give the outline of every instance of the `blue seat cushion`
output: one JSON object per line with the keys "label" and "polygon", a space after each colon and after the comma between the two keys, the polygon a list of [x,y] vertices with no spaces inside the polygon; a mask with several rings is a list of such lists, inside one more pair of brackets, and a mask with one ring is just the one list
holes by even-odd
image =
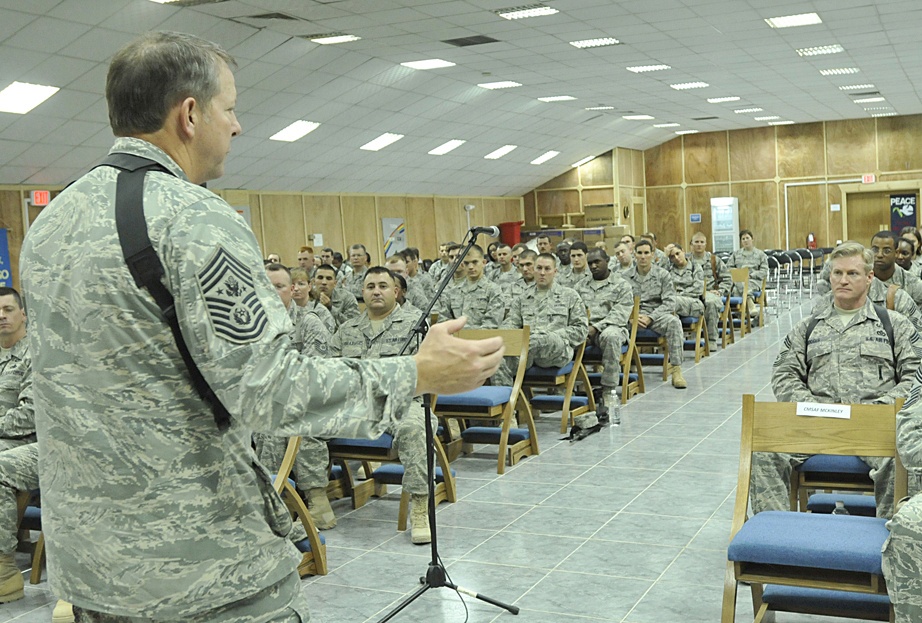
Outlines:
{"label": "blue seat cushion", "polygon": [[41,508],[36,506],[27,506],[24,513],[20,526],[21,529],[40,531],[42,530],[41,523]]}
{"label": "blue seat cushion", "polygon": [[761,295],[761,291],[760,289],[756,289],[751,291],[751,293],[752,297],[758,299]]}
{"label": "blue seat cushion", "polygon": [[503,405],[510,401],[512,393],[512,388],[505,386],[483,386],[473,390],[457,394],[438,396],[436,410],[440,407],[446,406],[485,407],[491,407]]}
{"label": "blue seat cushion", "polygon": [[345,438],[334,438],[329,441],[328,446],[331,450],[342,448],[361,448],[372,449],[376,448],[381,449],[391,449],[393,442],[393,436],[387,433],[385,433],[375,439]]}
{"label": "blue seat cushion", "polygon": [[844,502],[849,514],[859,516],[876,517],[876,504],[874,496],[868,495],[833,493],[815,493],[809,497],[807,506],[808,510],[814,513],[830,514],[835,507],[836,502],[840,501]]}
{"label": "blue seat cushion", "polygon": [[664,361],[664,354],[660,353],[641,353],[640,356],[641,364],[646,366],[657,365],[663,365]]}
{"label": "blue seat cushion", "polygon": [[653,340],[657,340],[663,336],[659,333],[650,329],[642,328],[638,328],[636,336],[636,340],[645,340],[649,341]]}
{"label": "blue seat cushion", "polygon": [[[730,304],[740,306],[743,302],[743,297],[739,296],[731,296],[729,299]],[[726,302],[726,297],[722,297],[723,302]]]}
{"label": "blue seat cushion", "polygon": [[[597,360],[601,359],[602,355],[602,349],[595,345],[587,344],[583,356],[584,360],[592,359]],[[626,346],[622,346],[622,352],[626,352]]]}
{"label": "blue seat cushion", "polygon": [[[309,539],[304,539],[294,544],[300,552],[305,553],[311,552],[311,547]],[[319,539],[321,543],[325,545],[325,538],[322,533],[318,533]]]}
{"label": "blue seat cushion", "polygon": [[[564,396],[560,395],[536,395],[530,400],[530,404],[538,410],[548,411],[563,410]],[[570,403],[570,409],[588,406],[589,402],[588,397],[584,396],[572,395]]]}
{"label": "blue seat cushion", "polygon": [[885,519],[865,517],[825,515],[784,511],[764,511],[757,514],[743,525],[728,548],[728,560],[736,562],[748,562],[868,573],[881,575],[881,549],[889,534]]}
{"label": "blue seat cushion", "polygon": [[[498,427],[490,427],[476,426],[465,429],[461,434],[463,441],[467,443],[492,444],[499,444],[502,429]],[[508,443],[513,444],[530,438],[530,434],[528,429],[518,428],[512,428],[509,430]]]}
{"label": "blue seat cushion", "polygon": [[888,620],[890,600],[887,595],[882,595],[778,585],[765,585],[762,600],[779,611],[804,612],[814,611],[833,612],[841,612],[841,616],[864,619],[871,615],[876,615],[878,620]]}
{"label": "blue seat cushion", "polygon": [[[685,339],[684,342],[684,349],[689,350],[695,350],[696,348],[696,339]],[[705,343],[705,339],[701,338],[700,342],[697,346],[704,347]]]}
{"label": "blue seat cushion", "polygon": [[693,325],[699,321],[699,317],[693,316],[688,316],[684,317],[680,317],[680,322],[686,327]]}
{"label": "blue seat cushion", "polygon": [[829,455],[813,455],[797,468],[799,472],[808,473],[840,473],[869,475],[870,467],[859,458],[855,456]]}
{"label": "blue seat cushion", "polygon": [[331,468],[329,476],[329,480],[333,481],[341,479],[344,475],[344,471],[341,465],[335,464]]}
{"label": "blue seat cushion", "polygon": [[[383,484],[400,485],[405,471],[403,465],[398,463],[388,463],[382,465],[372,472],[372,476],[375,481]],[[435,467],[435,482],[439,483],[444,481],[444,475],[441,467]],[[456,476],[455,470],[451,468],[451,475]]]}
{"label": "blue seat cushion", "polygon": [[534,381],[541,380],[546,378],[552,381],[555,377],[568,375],[573,369],[573,363],[572,361],[559,368],[548,368],[536,366],[533,366],[527,369],[525,373],[525,379],[529,381]]}

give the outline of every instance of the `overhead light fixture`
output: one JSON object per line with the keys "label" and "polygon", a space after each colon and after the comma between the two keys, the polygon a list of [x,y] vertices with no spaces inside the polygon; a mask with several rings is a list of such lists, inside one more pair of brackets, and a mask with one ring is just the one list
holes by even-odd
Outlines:
{"label": "overhead light fixture", "polygon": [[340,33],[331,33],[329,34],[316,35],[309,38],[312,42],[319,44],[326,45],[344,43],[356,41],[361,39],[361,37]]}
{"label": "overhead light fixture", "polygon": [[858,73],[861,69],[851,67],[853,68],[837,68],[820,70],[820,74],[824,76],[845,75],[853,74]]}
{"label": "overhead light fixture", "polygon": [[709,98],[707,99],[708,103],[722,103],[738,101],[742,98],[731,95],[730,97],[725,97]]}
{"label": "overhead light fixture", "polygon": [[788,120],[785,120],[781,121],[775,121],[769,122],[769,125],[774,126],[787,125],[791,125],[795,123],[794,121]]}
{"label": "overhead light fixture", "polygon": [[596,156],[588,156],[571,165],[571,168],[578,168],[578,167],[588,163],[596,158]]}
{"label": "overhead light fixture", "polygon": [[643,114],[638,114],[636,115],[626,115],[622,116],[623,119],[628,120],[652,120],[655,118],[649,115]]}
{"label": "overhead light fixture", "polygon": [[561,152],[552,150],[545,153],[533,160],[529,163],[535,165],[540,165],[557,156]]}
{"label": "overhead light fixture", "polygon": [[567,95],[562,95],[558,96],[552,96],[536,98],[540,101],[545,102],[550,102],[569,101],[577,99],[575,97]]}
{"label": "overhead light fixture", "polygon": [[455,66],[456,64],[452,62],[439,59],[427,59],[429,60],[414,61],[401,63],[402,66],[420,70],[443,68]]}
{"label": "overhead light fixture", "polygon": [[758,107],[749,108],[735,109],[733,113],[740,114],[760,112],[764,110]]}
{"label": "overhead light fixture", "polygon": [[584,109],[587,110],[592,111],[603,110],[613,110],[616,108],[613,106],[597,106],[595,107],[588,107]]}
{"label": "overhead light fixture", "polygon": [[838,44],[833,45],[819,46],[814,47],[802,48],[796,50],[797,54],[803,57],[832,54],[844,52],[844,48]]}
{"label": "overhead light fixture", "polygon": [[865,98],[860,98],[852,101],[857,104],[872,103],[886,101],[884,97],[869,97]]}
{"label": "overhead light fixture", "polygon": [[764,20],[771,28],[784,28],[819,24],[823,22],[816,12],[770,18]]}
{"label": "overhead light fixture", "polygon": [[287,142],[291,142],[296,141],[319,127],[320,123],[302,120],[298,120],[287,126],[281,130],[269,137],[271,140]]}
{"label": "overhead light fixture", "polygon": [[150,1],[161,4],[168,4],[178,2],[181,0],[150,0]]}
{"label": "overhead light fixture", "polygon": [[892,110],[892,106],[880,106],[876,107],[864,107],[865,112],[866,111],[883,111]]}
{"label": "overhead light fixture", "polygon": [[522,86],[521,84],[513,81],[497,81],[499,82],[481,83],[476,86],[483,88],[493,90],[498,89],[510,88]]}
{"label": "overhead light fixture", "polygon": [[643,73],[671,69],[671,66],[663,64],[659,64],[655,65],[646,65],[638,66],[626,67],[627,70],[636,73]]}
{"label": "overhead light fixture", "polygon": [[701,88],[705,88],[711,86],[707,83],[703,82],[689,82],[685,83],[671,84],[670,87],[676,90],[684,90]]}
{"label": "overhead light fixture", "polygon": [[658,128],[663,128],[678,127],[682,124],[672,122],[668,123],[654,124],[653,127]]}
{"label": "overhead light fixture", "polygon": [[840,90],[846,91],[853,90],[870,89],[877,88],[872,84],[858,84],[854,85],[841,86],[837,88]]}
{"label": "overhead light fixture", "polygon": [[580,49],[598,47],[616,45],[621,43],[618,39],[607,37],[605,38],[596,38],[569,42],[569,44]]}
{"label": "overhead light fixture", "polygon": [[884,117],[897,116],[897,112],[887,112],[885,113],[875,113],[870,116],[876,118],[879,117]]}
{"label": "overhead light fixture", "polygon": [[444,155],[452,151],[460,146],[466,142],[465,140],[453,139],[433,149],[428,152],[429,155]]}
{"label": "overhead light fixture", "polygon": [[360,149],[370,151],[378,151],[403,138],[405,135],[392,133],[384,133],[382,135],[360,147]]}
{"label": "overhead light fixture", "polygon": [[754,120],[759,121],[768,121],[780,119],[780,117],[778,116],[764,116],[760,117],[755,117]]}
{"label": "overhead light fixture", "polygon": [[504,145],[504,146],[495,150],[484,156],[485,159],[498,159],[506,155],[517,148],[517,145]]}
{"label": "overhead light fixture", "polygon": [[15,81],[0,92],[0,112],[19,114],[26,114],[60,90],[58,87],[39,85]]}
{"label": "overhead light fixture", "polygon": [[676,131],[675,134],[678,135],[685,135],[698,133],[698,130],[682,130],[680,131]]}
{"label": "overhead light fixture", "polygon": [[560,10],[541,4],[528,5],[498,10],[495,11],[496,14],[506,19],[511,20],[552,15],[558,13]]}

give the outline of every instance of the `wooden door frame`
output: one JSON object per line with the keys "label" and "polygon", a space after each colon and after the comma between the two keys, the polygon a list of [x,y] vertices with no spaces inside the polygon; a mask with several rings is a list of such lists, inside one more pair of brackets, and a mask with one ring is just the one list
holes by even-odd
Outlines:
{"label": "wooden door frame", "polygon": [[[904,192],[909,191],[915,192],[922,200],[922,180],[918,179],[914,180],[908,180],[879,182],[868,184],[857,183],[841,184],[837,184],[841,192],[841,203],[843,240],[849,240],[848,232],[847,203],[848,194],[902,191]],[[919,207],[917,204],[917,211]]]}

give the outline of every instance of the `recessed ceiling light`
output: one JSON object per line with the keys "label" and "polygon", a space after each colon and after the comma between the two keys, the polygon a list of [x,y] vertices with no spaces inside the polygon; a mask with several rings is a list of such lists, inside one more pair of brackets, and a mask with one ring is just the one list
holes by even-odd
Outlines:
{"label": "recessed ceiling light", "polygon": [[595,159],[595,156],[589,156],[571,165],[572,168],[576,168],[585,164]]}
{"label": "recessed ceiling light", "polygon": [[289,125],[268,138],[272,140],[288,142],[292,142],[297,140],[319,127],[320,123],[302,120],[298,120]]}
{"label": "recessed ceiling light", "polygon": [[613,106],[598,106],[594,107],[589,107],[584,109],[593,111],[600,110],[612,110],[616,108]]}
{"label": "recessed ceiling light", "polygon": [[15,81],[0,92],[0,112],[19,114],[26,114],[60,90],[58,87],[49,86],[26,83]]}
{"label": "recessed ceiling light", "polygon": [[865,112],[866,111],[881,111],[892,110],[892,106],[880,106],[876,107],[864,107]]}
{"label": "recessed ceiling light", "polygon": [[708,103],[721,103],[738,101],[742,98],[734,96],[726,97],[709,98],[707,99]]}
{"label": "recessed ceiling light", "polygon": [[558,155],[561,152],[552,150],[547,152],[543,154],[530,162],[534,165],[539,165],[544,163]]}
{"label": "recessed ceiling light", "polygon": [[819,24],[823,22],[816,12],[801,14],[777,17],[773,18],[766,18],[764,21],[773,28],[784,28]]}
{"label": "recessed ceiling light", "polygon": [[775,126],[784,125],[790,125],[795,123],[794,121],[788,120],[785,120],[781,121],[775,121],[769,122],[769,125]]}
{"label": "recessed ceiling light", "polygon": [[853,102],[861,104],[866,103],[874,103],[879,102],[886,101],[884,97],[869,97],[865,98],[861,98],[853,100]]}
{"label": "recessed ceiling light", "polygon": [[639,114],[637,115],[624,115],[622,118],[626,120],[651,120],[655,118],[649,115],[643,114]]}
{"label": "recessed ceiling light", "polygon": [[552,96],[536,98],[540,101],[545,102],[549,102],[568,101],[578,99],[574,97],[567,95],[562,95],[558,96]]}
{"label": "recessed ceiling light", "polygon": [[455,149],[466,142],[465,140],[453,139],[439,146],[428,152],[429,155],[442,155],[446,154]]}
{"label": "recessed ceiling light", "polygon": [[666,70],[671,69],[671,66],[663,64],[659,64],[655,65],[646,65],[638,66],[626,67],[627,70],[636,73],[642,73],[662,70]]}
{"label": "recessed ceiling light", "polygon": [[858,84],[854,85],[850,85],[837,87],[841,90],[845,91],[852,90],[870,89],[877,88],[872,84]]}
{"label": "recessed ceiling light", "polygon": [[558,13],[557,9],[540,4],[527,5],[498,10],[495,11],[496,14],[506,19],[511,20],[551,15]]}
{"label": "recessed ceiling light", "polygon": [[780,119],[780,117],[778,116],[764,116],[760,117],[755,117],[754,120],[759,121],[770,121]]}
{"label": "recessed ceiling light", "polygon": [[895,112],[888,112],[884,113],[875,113],[870,116],[874,117],[886,117],[895,116],[898,114]]}
{"label": "recessed ceiling light", "polygon": [[568,42],[573,46],[582,49],[585,48],[599,47],[606,46],[617,45],[621,43],[618,39],[608,37],[606,38],[599,38],[575,41]]}
{"label": "recessed ceiling light", "polygon": [[439,59],[427,59],[429,60],[414,61],[401,63],[402,66],[421,70],[443,68],[455,66],[455,63]]}
{"label": "recessed ceiling light", "polygon": [[517,148],[517,145],[504,145],[504,146],[495,150],[484,156],[485,159],[498,159],[504,156]]}
{"label": "recessed ceiling light", "polygon": [[361,39],[359,36],[337,33],[329,33],[331,34],[316,35],[310,38],[312,42],[324,45],[353,42]]}
{"label": "recessed ceiling light", "polygon": [[734,110],[734,113],[740,114],[749,113],[762,112],[763,110],[762,108],[754,107],[753,108],[749,108],[737,109]]}
{"label": "recessed ceiling light", "polygon": [[403,138],[404,135],[392,133],[385,133],[380,136],[360,147],[360,149],[370,151],[377,151]]}
{"label": "recessed ceiling light", "polygon": [[841,75],[846,75],[858,73],[861,70],[857,68],[835,68],[829,69],[820,70],[820,74],[824,76]]}
{"label": "recessed ceiling light", "polygon": [[684,135],[698,133],[698,130],[682,130],[680,131],[676,131],[675,134],[678,135]]}
{"label": "recessed ceiling light", "polygon": [[844,48],[838,44],[832,45],[820,46],[797,49],[796,52],[803,57],[832,54],[844,52]]}
{"label": "recessed ceiling light", "polygon": [[676,90],[684,90],[700,88],[705,88],[711,86],[707,83],[703,82],[689,82],[685,83],[671,84],[670,87]]}
{"label": "recessed ceiling light", "polygon": [[483,88],[488,89],[500,89],[516,87],[522,86],[521,84],[513,81],[497,81],[499,82],[481,83],[476,86]]}
{"label": "recessed ceiling light", "polygon": [[671,122],[673,123],[668,123],[654,124],[653,127],[658,128],[663,128],[678,127],[682,124]]}

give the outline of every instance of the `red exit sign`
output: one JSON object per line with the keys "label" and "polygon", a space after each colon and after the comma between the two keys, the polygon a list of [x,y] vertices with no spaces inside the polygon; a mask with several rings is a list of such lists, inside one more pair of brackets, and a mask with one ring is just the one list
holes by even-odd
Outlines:
{"label": "red exit sign", "polygon": [[862,183],[866,184],[875,183],[876,181],[876,175],[874,174],[864,174],[862,177]]}
{"label": "red exit sign", "polygon": [[50,190],[33,190],[30,194],[30,198],[32,206],[47,206],[50,202]]}

